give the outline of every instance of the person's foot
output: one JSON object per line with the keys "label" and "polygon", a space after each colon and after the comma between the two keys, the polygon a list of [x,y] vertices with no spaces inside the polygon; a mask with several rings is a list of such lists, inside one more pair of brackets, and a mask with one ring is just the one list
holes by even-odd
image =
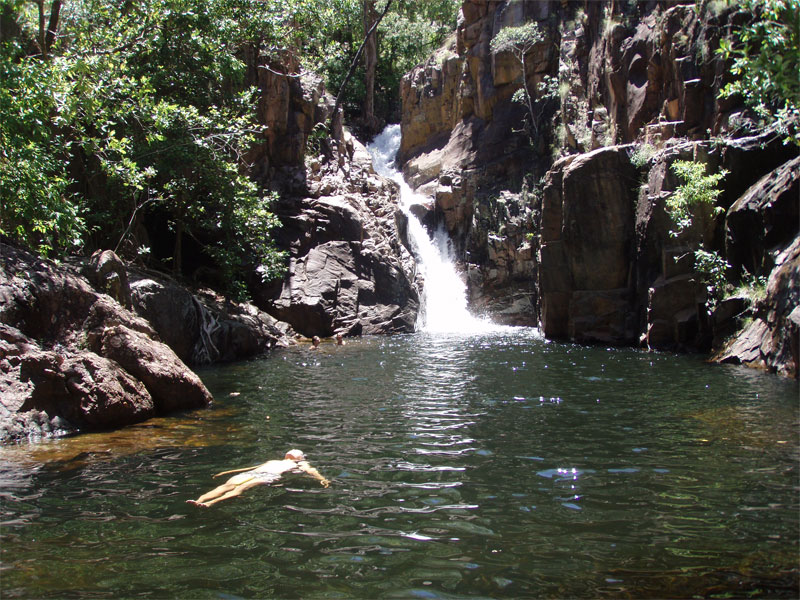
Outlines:
{"label": "person's foot", "polygon": [[196,506],[203,507],[208,507],[209,505],[205,503],[190,499],[190,500],[185,501],[188,503]]}

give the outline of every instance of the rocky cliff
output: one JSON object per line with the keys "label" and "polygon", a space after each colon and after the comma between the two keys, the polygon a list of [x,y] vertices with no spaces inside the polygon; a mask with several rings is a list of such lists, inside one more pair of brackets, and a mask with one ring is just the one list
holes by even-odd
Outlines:
{"label": "rocky cliff", "polygon": [[[793,251],[798,235],[797,147],[783,145],[774,133],[762,131],[737,99],[720,99],[719,90],[730,79],[725,62],[713,53],[721,39],[749,17],[735,6],[716,2],[604,2],[467,0],[462,3],[457,30],[450,42],[403,80],[402,158],[408,179],[433,199],[426,223],[443,222],[461,252],[474,308],[488,310],[506,322],[539,323],[548,337],[600,343],[702,351],[726,347],[719,356],[789,374],[797,373],[796,342],[797,266]],[[712,171],[727,170],[715,211],[697,217],[701,225],[677,240],[664,202],[680,184],[670,167],[677,159],[701,162]],[[690,249],[700,247],[716,251],[731,265],[726,274],[730,284],[737,284],[745,273],[768,280],[765,296],[757,301],[722,301],[717,308],[708,296],[708,283],[695,268]],[[536,21],[544,38],[528,52],[526,73],[509,52],[493,53],[490,42],[500,30]],[[524,106],[512,100],[524,78],[529,88],[542,90],[536,98],[539,123],[532,136]],[[746,320],[750,324],[736,343],[736,331]]]}
{"label": "rocky cliff", "polygon": [[260,117],[267,126],[265,139],[252,154],[254,176],[280,193],[280,200],[273,209],[283,225],[273,233],[277,246],[288,254],[287,274],[279,281],[251,283],[257,305],[305,336],[331,336],[335,332],[350,335],[413,332],[418,306],[418,289],[414,281],[414,260],[399,240],[396,185],[375,174],[366,148],[335,120],[332,141],[321,135],[335,105],[318,77],[304,71],[291,57],[277,65],[254,56],[253,78],[261,90]]}
{"label": "rocky cliff", "polygon": [[208,391],[188,366],[235,360],[261,354],[276,346],[294,343],[297,336],[413,332],[419,301],[413,258],[400,242],[396,185],[375,174],[367,150],[335,121],[332,139],[320,134],[334,106],[319,78],[302,70],[291,55],[274,60],[251,55],[250,82],[260,88],[259,118],[265,126],[263,140],[251,151],[252,176],[280,194],[274,210],[283,224],[274,234],[277,246],[286,251],[288,267],[281,280],[264,282],[255,272],[250,283],[254,304],[237,304],[207,289],[191,289],[181,282],[125,264],[112,251],[98,252],[90,259],[75,259],[59,264],[37,258],[25,251],[0,243],[0,442],[118,427],[176,410],[206,406],[212,400]]}

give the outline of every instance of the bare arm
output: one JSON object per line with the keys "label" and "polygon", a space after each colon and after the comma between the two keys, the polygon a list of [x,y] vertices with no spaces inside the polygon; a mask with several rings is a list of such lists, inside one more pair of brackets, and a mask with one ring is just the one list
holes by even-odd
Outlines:
{"label": "bare arm", "polygon": [[215,478],[224,475],[243,472],[249,471],[255,469],[261,465],[256,465],[256,466],[245,468],[230,470],[221,472],[216,474],[211,477]]}
{"label": "bare arm", "polygon": [[323,476],[313,467],[306,461],[298,462],[298,468],[305,473],[311,476],[320,481],[321,485],[326,488],[330,486],[330,481]]}

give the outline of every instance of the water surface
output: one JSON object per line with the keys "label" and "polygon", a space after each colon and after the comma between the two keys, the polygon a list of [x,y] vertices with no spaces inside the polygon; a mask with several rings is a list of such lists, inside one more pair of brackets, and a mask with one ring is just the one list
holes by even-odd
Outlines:
{"label": "water surface", "polygon": [[[523,328],[489,335],[457,336],[420,334],[353,340],[343,347],[285,349],[268,358],[200,372],[216,399],[213,408],[150,422],[126,430],[0,450],[0,486],[2,529],[0,588],[3,597],[299,598],[606,597],[797,597],[798,548],[798,384],[743,368],[708,365],[694,357],[547,343]],[[213,472],[256,464],[299,446],[333,485],[327,490],[311,479],[295,476],[274,487],[254,488],[239,498],[203,510],[184,503],[214,486]]]}

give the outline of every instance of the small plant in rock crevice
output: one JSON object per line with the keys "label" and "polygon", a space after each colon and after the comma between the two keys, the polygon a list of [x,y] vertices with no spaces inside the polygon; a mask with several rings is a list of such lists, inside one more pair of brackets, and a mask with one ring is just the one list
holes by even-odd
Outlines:
{"label": "small plant in rock crevice", "polygon": [[[686,232],[694,223],[693,209],[697,207],[712,206],[711,213],[717,215],[724,211],[721,207],[713,206],[721,191],[717,186],[727,173],[726,169],[707,175],[705,163],[693,161],[679,160],[672,163],[672,170],[683,182],[666,201],[666,208],[676,227],[669,232],[672,237],[678,237]],[[710,294],[709,307],[713,310],[717,303],[724,295],[726,284],[726,273],[730,266],[718,252],[701,248],[693,250],[695,270],[701,274],[708,285]]]}

